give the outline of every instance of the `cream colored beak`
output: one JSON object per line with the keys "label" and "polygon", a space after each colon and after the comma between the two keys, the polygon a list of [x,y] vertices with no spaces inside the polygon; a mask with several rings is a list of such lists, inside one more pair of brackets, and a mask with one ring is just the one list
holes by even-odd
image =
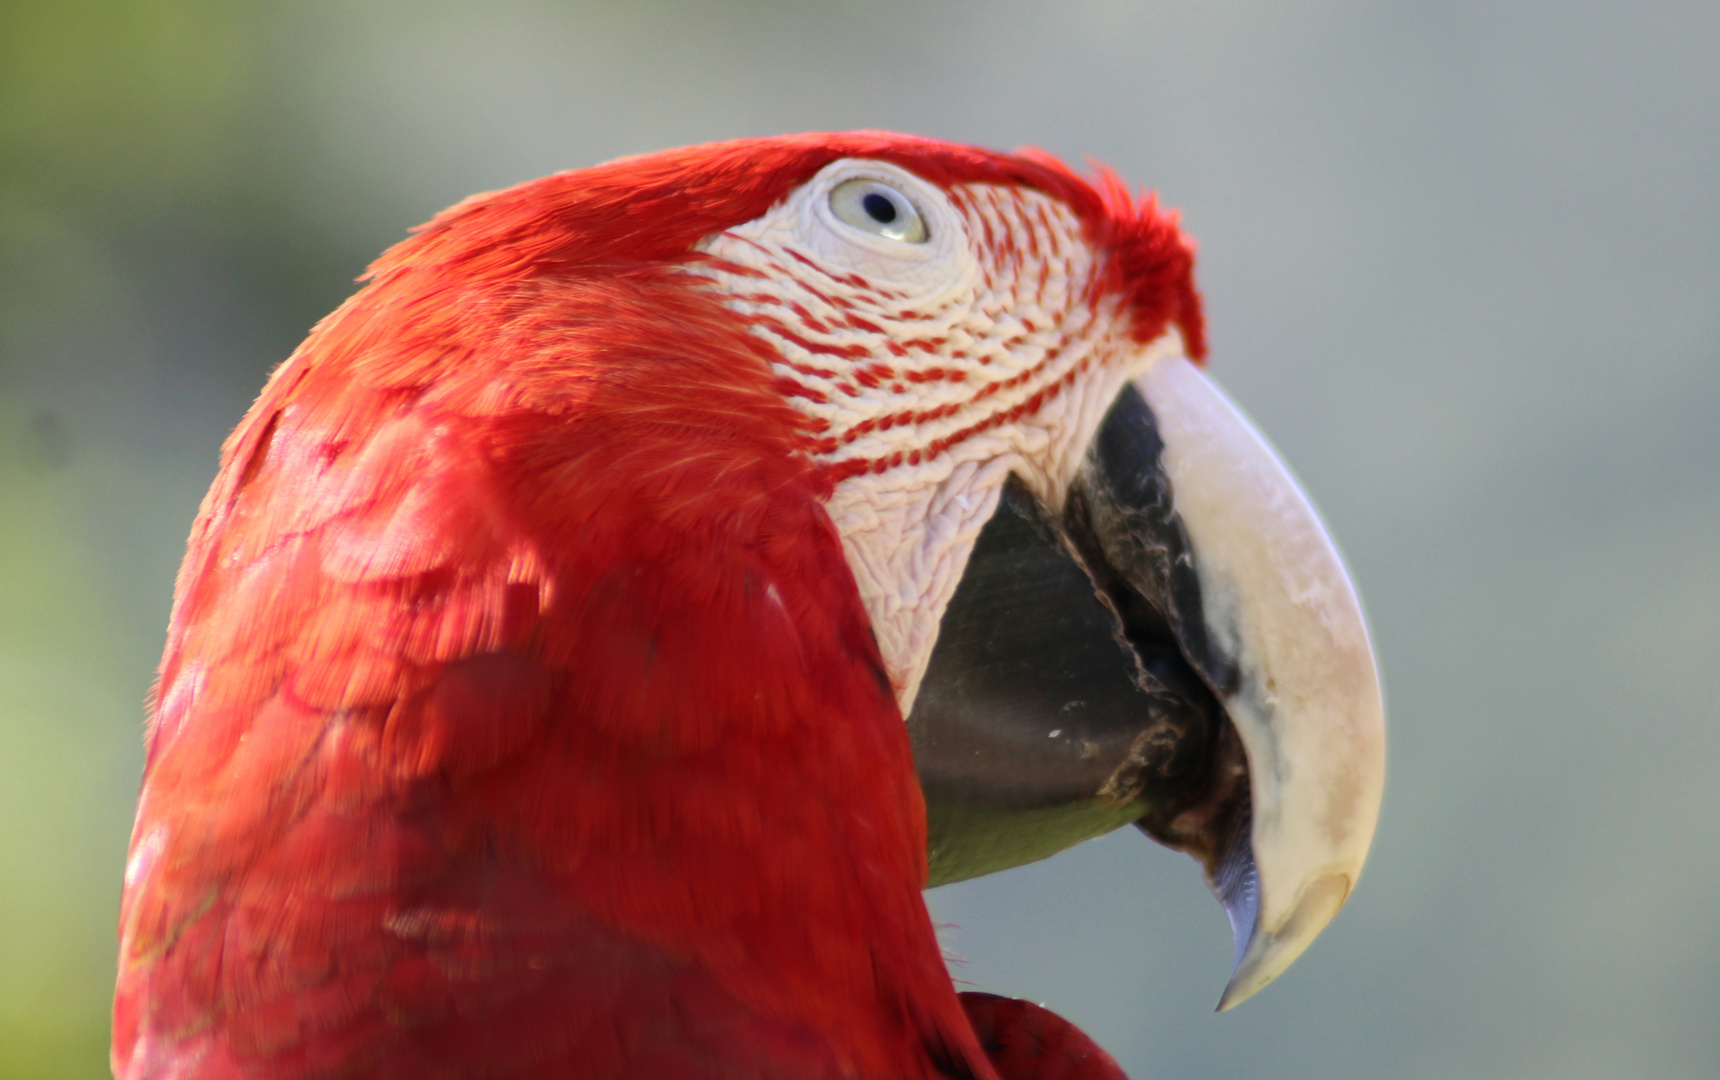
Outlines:
{"label": "cream colored beak", "polygon": [[1230,913],[1237,943],[1235,968],[1218,1007],[1227,1010],[1256,993],[1297,959],[1345,902],[1360,875],[1376,825],[1383,790],[1385,744],[1382,694],[1364,618],[1344,565],[1315,510],[1268,443],[1218,387],[1180,355],[1161,358],[1133,385],[1150,412],[1163,445],[1161,464],[1199,585],[1198,625],[1177,627],[1190,660],[1212,686],[1240,737],[1247,758],[1251,804],[1247,837],[1208,862],[1208,881]]}

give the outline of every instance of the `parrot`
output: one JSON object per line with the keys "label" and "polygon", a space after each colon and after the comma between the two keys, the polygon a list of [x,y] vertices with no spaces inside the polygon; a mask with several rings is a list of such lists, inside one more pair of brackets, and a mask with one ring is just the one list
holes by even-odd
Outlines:
{"label": "parrot", "polygon": [[1252,995],[1293,962],[1350,896],[1372,839],[1384,784],[1384,718],[1377,667],[1354,586],[1319,516],[1271,447],[1203,369],[1207,342],[1192,245],[1177,216],[1100,165],[1081,175],[1042,151],[996,152],[919,136],[863,131],[738,139],[621,159],[466,198],[393,246],[277,370],[229,439],[191,531],[149,708],[144,774],[124,873],[110,1063],[116,1080],[406,1080],[496,1078],[1115,1080],[1122,1069],[1072,1022],[1031,1001],[956,990],[923,891],[1040,859],[1127,824],[1196,859],[1230,919],[1236,950],[1221,1009]]}

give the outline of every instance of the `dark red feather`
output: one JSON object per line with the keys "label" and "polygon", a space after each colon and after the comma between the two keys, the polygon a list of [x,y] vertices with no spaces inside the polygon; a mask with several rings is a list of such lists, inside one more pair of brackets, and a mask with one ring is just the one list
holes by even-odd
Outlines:
{"label": "dark red feather", "polygon": [[1000,1080],[1128,1080],[1114,1059],[1079,1029],[1048,1009],[1027,1001],[977,992],[964,992],[959,995],[967,1015]]}

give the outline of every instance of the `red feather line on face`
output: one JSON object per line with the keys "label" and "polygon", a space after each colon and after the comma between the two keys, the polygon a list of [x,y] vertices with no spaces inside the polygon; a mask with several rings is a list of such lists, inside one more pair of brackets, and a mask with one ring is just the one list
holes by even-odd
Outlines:
{"label": "red feather line on face", "polygon": [[464,201],[376,262],[368,286],[320,325],[281,368],[227,444],[179,576],[123,903],[112,1064],[121,1080],[331,1076],[982,1076],[991,1070],[951,988],[923,904],[925,820],[903,726],[838,538],[821,506],[831,484],[806,453],[817,432],[779,393],[765,343],[679,271],[699,238],[758,215],[832,159],[883,157],[937,182],[1025,183],[1059,195],[1082,213],[1132,299],[1142,339],[1179,325],[1191,352],[1203,348],[1188,246],[1170,220],[1105,178],[1097,190],[1045,157],[1013,157],[898,136],[862,134],[740,141],[616,162]]}

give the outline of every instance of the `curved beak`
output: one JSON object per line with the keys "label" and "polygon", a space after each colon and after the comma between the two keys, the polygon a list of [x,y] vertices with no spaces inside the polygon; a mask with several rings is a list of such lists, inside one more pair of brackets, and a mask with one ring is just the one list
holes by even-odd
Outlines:
{"label": "curved beak", "polygon": [[1384,777],[1384,721],[1379,682],[1360,607],[1339,556],[1309,502],[1268,445],[1223,393],[1185,358],[1164,355],[1121,393],[1104,420],[1061,509],[1053,512],[1013,481],[978,541],[947,615],[908,724],[928,808],[933,885],[1028,862],[1129,822],[1200,860],[1236,934],[1235,967],[1218,1008],[1227,1010],[1258,991],[1298,957],[1346,900],[1360,872],[1375,827]]}

